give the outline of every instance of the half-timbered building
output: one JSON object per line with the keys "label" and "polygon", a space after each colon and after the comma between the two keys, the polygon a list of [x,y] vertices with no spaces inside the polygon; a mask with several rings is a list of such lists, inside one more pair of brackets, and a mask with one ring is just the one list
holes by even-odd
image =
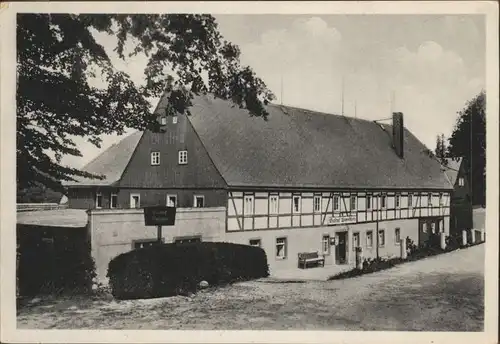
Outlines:
{"label": "half-timbered building", "polygon": [[105,176],[104,180],[84,179],[68,185],[70,207],[88,209],[138,208],[149,205],[168,205],[183,208],[210,207],[226,207],[224,237],[226,241],[260,246],[266,251],[271,269],[297,267],[297,253],[316,251],[325,255],[326,265],[353,263],[355,247],[362,247],[365,257],[390,256],[400,253],[401,239],[408,237],[418,244],[441,232],[449,233],[450,193],[453,188],[439,163],[430,155],[428,150],[411,132],[404,128],[402,113],[394,113],[391,125],[382,123],[278,105],[268,105],[268,120],[250,116],[249,112],[226,101],[207,96],[196,96],[189,115],[165,116],[165,97],[155,109],[164,132],[136,132],[108,149],[85,167],[87,171]]}

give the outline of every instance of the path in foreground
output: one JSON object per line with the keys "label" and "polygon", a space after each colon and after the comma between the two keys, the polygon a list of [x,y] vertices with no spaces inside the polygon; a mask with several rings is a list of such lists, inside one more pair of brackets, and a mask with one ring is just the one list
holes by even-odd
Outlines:
{"label": "path in foreground", "polygon": [[116,302],[112,300],[64,299],[43,302],[38,306],[22,308],[18,314],[18,328],[97,329],[121,329],[230,330],[253,329],[277,330],[288,329],[303,330],[307,329],[324,330],[408,330],[441,331],[482,331],[484,315],[484,244],[474,247],[402,265],[392,269],[351,279],[325,282],[280,282],[269,279],[242,283],[224,288],[201,292],[192,298],[180,297]]}

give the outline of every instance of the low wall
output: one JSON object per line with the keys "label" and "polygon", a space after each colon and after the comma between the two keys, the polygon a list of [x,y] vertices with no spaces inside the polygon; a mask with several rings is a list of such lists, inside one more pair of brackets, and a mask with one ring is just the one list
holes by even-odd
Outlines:
{"label": "low wall", "polygon": [[[110,260],[122,253],[132,250],[134,241],[157,239],[157,230],[155,226],[145,226],[143,209],[101,209],[101,210],[88,210],[89,224],[89,230],[91,234],[92,254],[96,264],[97,279],[102,283],[107,283],[106,273]],[[226,210],[223,206],[216,208],[178,208],[174,226],[163,226],[162,237],[166,243],[173,242],[178,238],[185,237],[200,236],[203,241],[225,241],[225,220]]]}
{"label": "low wall", "polygon": [[69,206],[67,204],[49,203],[17,203],[17,212],[32,211],[53,210],[61,209],[65,209]]}

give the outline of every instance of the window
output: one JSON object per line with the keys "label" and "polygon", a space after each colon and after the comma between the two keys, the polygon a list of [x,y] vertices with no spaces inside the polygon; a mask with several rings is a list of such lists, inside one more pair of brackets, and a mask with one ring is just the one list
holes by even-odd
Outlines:
{"label": "window", "polygon": [[140,195],[138,194],[131,194],[130,197],[130,208],[140,208]]}
{"label": "window", "polygon": [[322,238],[322,250],[323,254],[328,255],[330,254],[330,235],[323,235]]}
{"label": "window", "polygon": [[338,211],[339,209],[339,196],[334,196],[333,201],[334,205],[333,203],[333,207],[334,211]]}
{"label": "window", "polygon": [[369,230],[371,231],[367,231],[366,236],[366,245],[369,249],[370,248],[373,246],[373,231]]}
{"label": "window", "polygon": [[379,230],[378,234],[379,236],[379,247],[383,247],[385,244],[385,230],[381,229],[383,230]]}
{"label": "window", "polygon": [[371,203],[372,197],[369,195],[367,195],[366,200],[366,209],[369,210],[371,209]]}
{"label": "window", "polygon": [[192,243],[201,242],[201,237],[178,237],[180,238],[175,238],[174,243],[177,244],[183,244]]}
{"label": "window", "polygon": [[439,205],[441,208],[444,204],[443,199],[443,195],[441,192],[439,195]]}
{"label": "window", "polygon": [[400,208],[400,196],[401,195],[397,194],[395,196],[395,206],[396,208]]}
{"label": "window", "polygon": [[321,210],[321,196],[314,196],[314,212],[320,212]]}
{"label": "window", "polygon": [[293,213],[300,213],[301,210],[300,209],[301,197],[299,196],[293,196]]}
{"label": "window", "polygon": [[432,204],[432,195],[430,192],[428,195],[428,206],[430,207],[434,206]]}
{"label": "window", "polygon": [[[158,240],[156,239],[147,239],[143,240],[139,240],[133,241],[133,248],[135,249],[139,249],[149,247],[158,244]],[[164,241],[162,237],[162,239],[162,244]]]}
{"label": "window", "polygon": [[410,194],[408,194],[408,207],[411,208],[413,207],[413,196],[410,192]]}
{"label": "window", "polygon": [[427,224],[426,222],[422,222],[422,231],[423,233],[427,233]]}
{"label": "window", "polygon": [[196,208],[200,208],[204,207],[204,196],[200,195],[195,195],[194,198],[194,207]]}
{"label": "window", "polygon": [[181,164],[187,164],[188,160],[187,159],[187,150],[183,150],[178,152],[178,163]]}
{"label": "window", "polygon": [[166,125],[167,123],[167,118],[165,117],[161,117],[160,121],[161,125]]}
{"label": "window", "polygon": [[356,196],[351,196],[350,199],[350,210],[353,211],[351,210],[356,210]]}
{"label": "window", "polygon": [[97,193],[96,196],[96,208],[102,208],[102,202],[103,200],[102,195],[101,193]]}
{"label": "window", "polygon": [[400,228],[395,228],[394,236],[395,244],[398,245],[400,244],[401,238]]}
{"label": "window", "polygon": [[173,116],[172,121],[173,124],[175,124],[179,121],[178,120],[177,116]]}
{"label": "window", "polygon": [[381,208],[384,209],[386,208],[386,205],[387,197],[384,193],[382,196],[381,194]]}
{"label": "window", "polygon": [[151,165],[160,165],[160,152],[151,152]]}
{"label": "window", "polygon": [[279,199],[278,195],[271,195],[269,199],[269,213],[272,214],[278,214],[279,206]]}
{"label": "window", "polygon": [[246,195],[244,198],[244,206],[245,204],[244,213],[246,215],[253,215],[254,213],[254,196],[250,195]]}
{"label": "window", "polygon": [[436,233],[436,224],[435,222],[431,222],[430,226],[431,228],[431,233],[434,234]]}
{"label": "window", "polygon": [[357,233],[353,233],[353,250],[354,250],[358,247],[360,246],[360,236],[359,232]]}
{"label": "window", "polygon": [[286,259],[287,249],[287,239],[285,238],[277,238],[276,241],[276,258],[279,259]]}
{"label": "window", "polygon": [[167,195],[167,207],[177,207],[177,196],[175,195]]}
{"label": "window", "polygon": [[116,208],[117,206],[118,201],[117,194],[111,194],[110,197],[110,208]]}
{"label": "window", "polygon": [[261,247],[261,239],[251,239],[250,238],[249,243],[250,246]]}
{"label": "window", "polygon": [[465,181],[463,177],[460,177],[458,181],[459,186],[463,186],[465,185]]}

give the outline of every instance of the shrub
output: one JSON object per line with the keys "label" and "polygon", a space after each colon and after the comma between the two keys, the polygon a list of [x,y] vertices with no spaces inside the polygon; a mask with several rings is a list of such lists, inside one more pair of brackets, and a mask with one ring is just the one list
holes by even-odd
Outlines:
{"label": "shrub", "polygon": [[199,281],[206,280],[211,286],[228,284],[237,281],[254,279],[269,276],[266,253],[261,248],[244,245],[216,242],[203,242],[201,243],[171,244],[156,245],[131,251],[117,256],[109,263],[107,276],[109,277],[110,285],[113,296],[119,299],[150,298],[183,294],[196,291]]}
{"label": "shrub", "polygon": [[329,278],[328,280],[333,280],[349,278],[371,273],[391,268],[395,266],[404,262],[404,260],[400,258],[383,258],[379,257],[374,259],[369,258],[364,260],[362,269],[354,269],[340,273]]}

